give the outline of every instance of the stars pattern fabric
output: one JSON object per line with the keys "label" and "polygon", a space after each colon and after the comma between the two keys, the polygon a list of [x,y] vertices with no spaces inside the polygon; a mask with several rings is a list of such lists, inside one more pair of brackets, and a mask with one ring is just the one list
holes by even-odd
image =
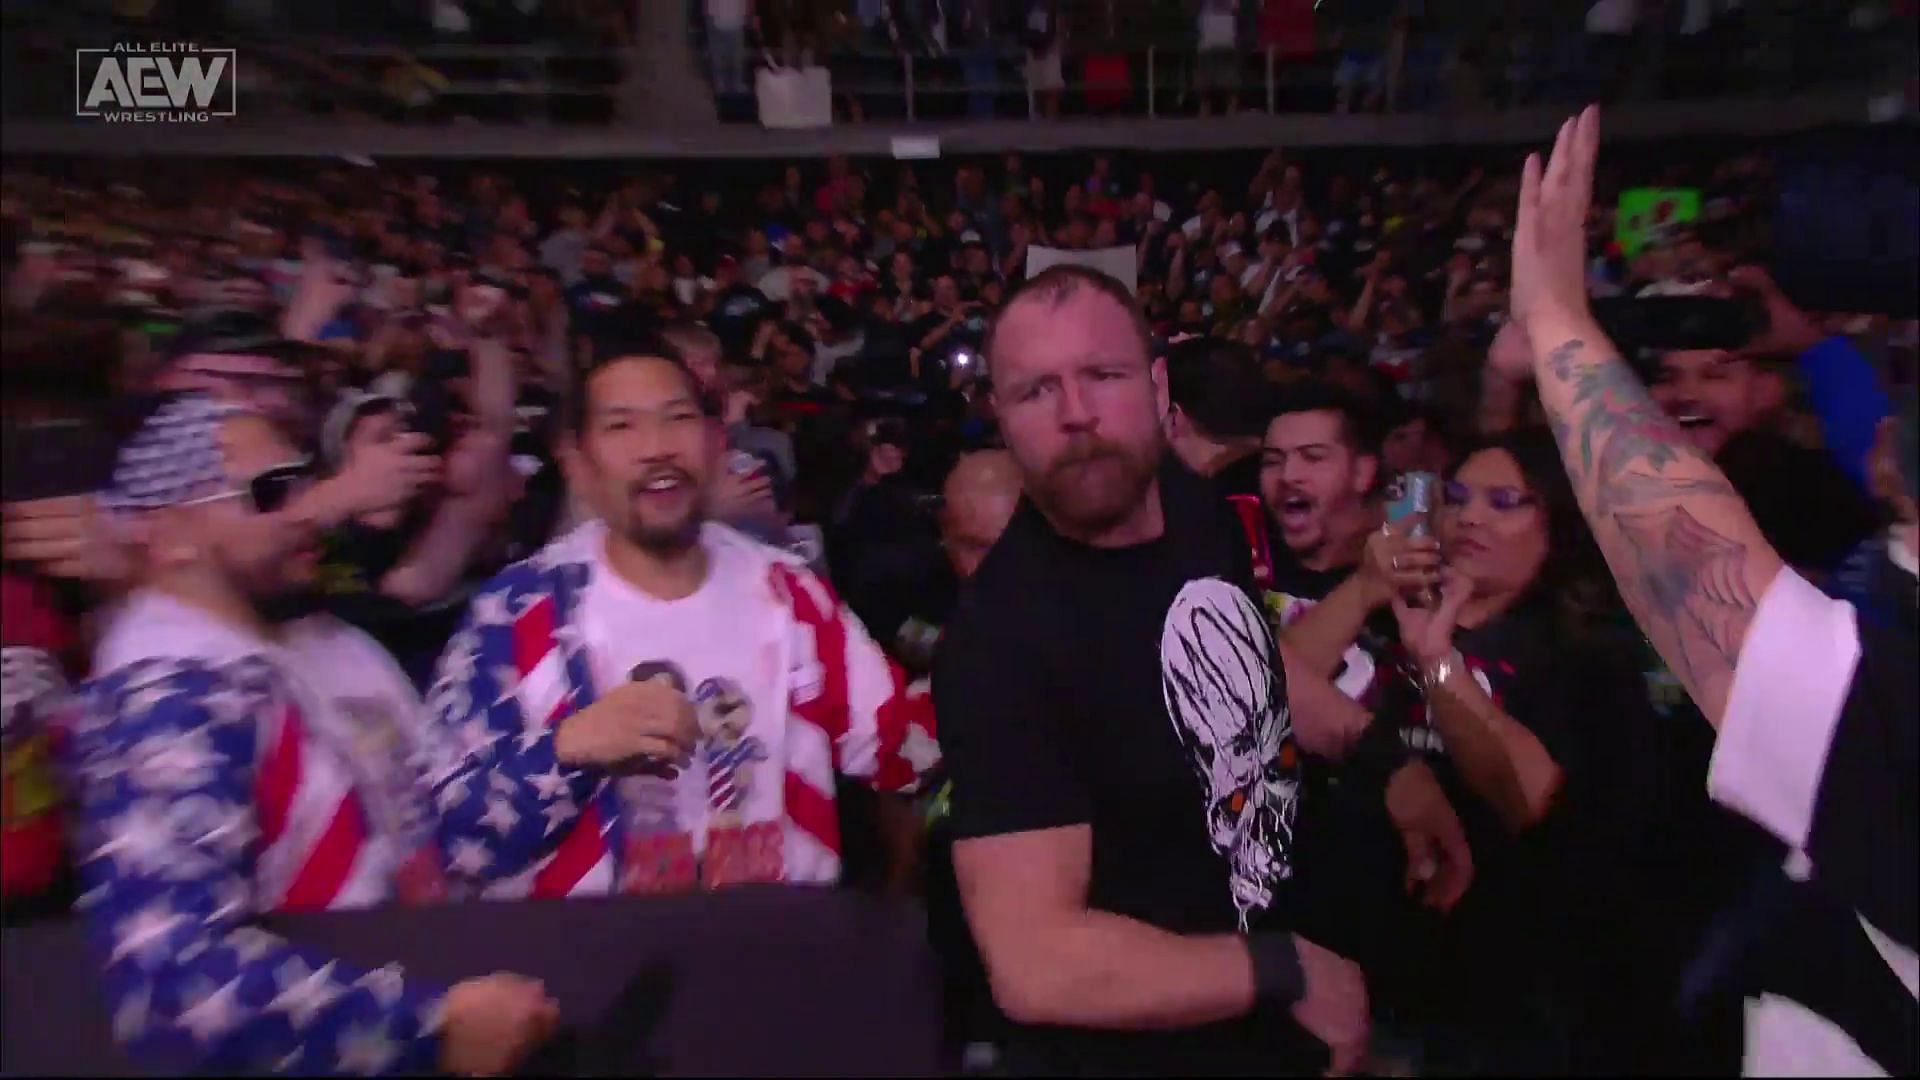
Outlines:
{"label": "stars pattern fabric", "polygon": [[406,978],[397,968],[361,971],[273,935],[249,922],[266,907],[255,866],[273,846],[263,842],[258,800],[274,798],[260,775],[263,735],[278,707],[271,676],[254,660],[216,666],[190,661],[140,661],[81,687],[80,702],[91,722],[76,725],[65,758],[79,801],[75,833],[89,933],[102,959],[115,1037],[150,1068],[342,1075],[429,1071],[438,1059],[437,1033],[422,1021],[433,1016],[445,990]]}
{"label": "stars pattern fabric", "polygon": [[66,692],[66,681],[57,660],[44,649],[29,646],[9,645],[0,648],[0,733],[11,739],[22,734],[29,720],[42,717],[50,704],[58,701]]}
{"label": "stars pattern fabric", "polygon": [[[553,743],[556,724],[596,699],[579,611],[604,526],[590,522],[505,571],[476,594],[464,624],[450,641],[429,694],[432,804],[438,810],[438,837],[450,869],[489,896],[567,896],[612,892],[623,879],[622,795],[603,772],[562,764]],[[787,880],[831,883],[839,873],[838,829],[832,814],[835,771],[885,791],[914,791],[940,760],[929,696],[924,685],[911,686],[822,580],[792,558],[717,525],[721,542],[749,545],[755,565],[764,572],[770,615],[786,619],[795,634],[813,641],[814,671],[789,679],[787,724],[817,729],[806,739],[788,739],[786,790],[803,790],[807,803],[787,806],[784,830],[817,855]]]}
{"label": "stars pattern fabric", "polygon": [[123,445],[117,457],[111,483],[102,496],[102,505],[111,510],[144,510],[174,505],[223,490],[229,484],[218,433],[224,420],[245,411],[201,395],[182,395],[160,406]]}

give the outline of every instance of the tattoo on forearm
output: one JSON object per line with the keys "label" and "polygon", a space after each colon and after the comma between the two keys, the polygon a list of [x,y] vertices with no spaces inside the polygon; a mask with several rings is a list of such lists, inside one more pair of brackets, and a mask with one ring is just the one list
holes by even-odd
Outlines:
{"label": "tattoo on forearm", "polygon": [[1662,476],[1638,470],[1604,477],[1602,488],[1610,493],[1605,505],[1624,508],[1644,505],[1654,501],[1692,495],[1738,496],[1728,482],[1719,478],[1682,478]]}
{"label": "tattoo on forearm", "polygon": [[1616,507],[1634,505],[1637,496],[1671,494],[1653,489],[1660,486],[1628,482],[1630,477],[1653,478],[1665,467],[1685,459],[1706,460],[1685,438],[1678,426],[1657,407],[1629,369],[1621,363],[1574,365],[1585,344],[1577,340],[1565,343],[1548,356],[1557,378],[1572,383],[1574,412],[1568,429],[1574,445],[1562,444],[1577,464],[1579,479],[1594,485],[1596,513],[1604,514]]}
{"label": "tattoo on forearm", "polygon": [[1547,359],[1550,368],[1556,377],[1564,381],[1572,377],[1572,358],[1586,346],[1583,340],[1573,339],[1563,343],[1549,352]]}
{"label": "tattoo on forearm", "polygon": [[1666,635],[1662,650],[1684,680],[1702,679],[1730,672],[1737,661],[1741,639],[1757,605],[1746,579],[1747,547],[1705,526],[1681,505],[1662,509],[1614,514],[1613,520],[1634,555],[1638,573],[1622,582],[1636,597],[1649,636]]}
{"label": "tattoo on forearm", "polygon": [[1550,424],[1596,534],[1612,565],[1622,592],[1646,634],[1696,695],[1731,676],[1742,637],[1757,604],[1747,579],[1748,546],[1707,526],[1681,503],[1691,497],[1739,498],[1730,484],[1653,401],[1627,366],[1609,357],[1590,358],[1584,341],[1571,339],[1547,353],[1546,372],[1572,393],[1566,408],[1548,410]]}

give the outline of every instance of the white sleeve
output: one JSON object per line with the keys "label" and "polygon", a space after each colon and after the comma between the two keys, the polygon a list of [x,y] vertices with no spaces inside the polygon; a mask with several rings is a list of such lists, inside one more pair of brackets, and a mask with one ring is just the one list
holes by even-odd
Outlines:
{"label": "white sleeve", "polygon": [[1708,773],[1708,792],[1713,799],[1764,827],[1797,851],[1805,850],[1829,752],[1862,650],[1853,607],[1827,596],[1790,569],[1782,568],[1760,603],[1741,650]]}

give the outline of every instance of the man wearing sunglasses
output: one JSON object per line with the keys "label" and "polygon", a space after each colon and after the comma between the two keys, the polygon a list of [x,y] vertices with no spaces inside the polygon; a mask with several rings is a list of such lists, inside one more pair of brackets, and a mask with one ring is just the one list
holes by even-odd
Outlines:
{"label": "man wearing sunglasses", "polygon": [[[269,319],[248,312],[216,311],[193,317],[174,339],[149,388],[162,393],[196,393],[261,414],[301,441],[312,426],[309,383],[298,363],[308,346],[283,337]],[[275,476],[264,480],[265,514],[274,515],[280,554],[291,556],[319,536],[359,516],[397,511],[440,476],[441,464],[425,436],[407,431],[357,457],[351,466],[294,492]],[[126,589],[127,550],[119,537],[101,524],[92,498],[75,496],[7,504],[6,554],[9,559],[32,564],[51,576],[85,578],[111,594]]]}
{"label": "man wearing sunglasses", "polygon": [[355,908],[438,896],[444,890],[409,758],[420,703],[391,659],[366,636],[325,615],[283,619],[287,600],[312,584],[317,548],[288,557],[274,512],[303,489],[310,472],[284,435],[266,418],[198,394],[166,397],[121,446],[105,502],[127,537],[134,564],[133,589],[105,628],[65,761],[77,797],[81,903],[102,953],[117,1037],[154,1066],[237,1072],[499,1072],[513,1067],[554,1029],[556,1009],[536,981],[501,973],[444,988],[410,977],[394,966],[366,972],[279,938],[254,923],[268,912]]}

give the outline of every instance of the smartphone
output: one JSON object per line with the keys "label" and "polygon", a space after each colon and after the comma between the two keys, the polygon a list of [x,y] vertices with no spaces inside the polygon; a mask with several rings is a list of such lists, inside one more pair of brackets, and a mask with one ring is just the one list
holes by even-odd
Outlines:
{"label": "smartphone", "polygon": [[[1393,524],[1408,523],[1410,536],[1423,537],[1430,535],[1433,492],[1438,482],[1434,473],[1422,471],[1409,471],[1396,478],[1389,490],[1386,514],[1388,521]],[[1407,596],[1407,602],[1414,607],[1430,607],[1433,599],[1430,589],[1423,588]]]}
{"label": "smartphone", "polygon": [[1438,480],[1432,473],[1423,471],[1410,471],[1397,478],[1389,488],[1389,500],[1386,507],[1387,521],[1397,524],[1411,520],[1410,536],[1429,536],[1432,495]]}
{"label": "smartphone", "polygon": [[426,371],[415,379],[409,395],[410,428],[414,431],[428,437],[430,442],[429,453],[444,455],[452,442],[454,414],[463,407],[448,382],[465,374],[460,366],[467,354],[454,350],[438,350],[430,357]]}

